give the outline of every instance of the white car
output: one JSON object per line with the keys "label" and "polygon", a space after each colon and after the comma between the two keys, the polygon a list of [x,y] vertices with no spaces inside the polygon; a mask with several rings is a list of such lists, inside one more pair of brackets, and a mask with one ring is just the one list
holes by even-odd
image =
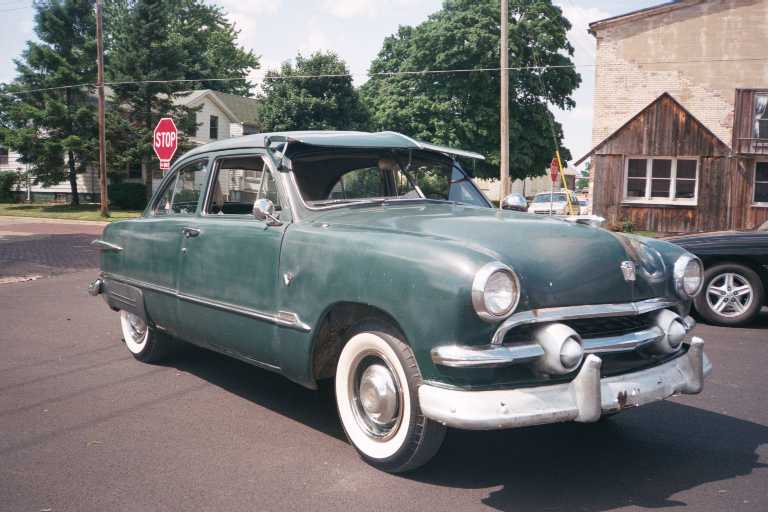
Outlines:
{"label": "white car", "polygon": [[[559,191],[557,192],[543,192],[536,195],[530,204],[527,211],[530,213],[560,215],[576,215],[580,212],[580,208],[578,199],[574,193],[570,191]],[[570,195],[571,205],[571,211],[568,211],[568,205],[566,193]]]}

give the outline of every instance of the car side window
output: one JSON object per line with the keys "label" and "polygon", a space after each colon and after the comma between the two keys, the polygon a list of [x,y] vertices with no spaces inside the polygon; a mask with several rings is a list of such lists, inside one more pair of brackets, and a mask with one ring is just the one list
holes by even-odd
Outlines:
{"label": "car side window", "polygon": [[198,160],[187,165],[176,171],[173,177],[166,183],[165,188],[153,208],[153,214],[157,216],[170,215],[190,215],[195,213],[198,201],[204,183],[208,160]]}
{"label": "car side window", "polygon": [[172,213],[179,215],[191,215],[195,213],[200,195],[205,181],[207,164],[207,160],[200,160],[184,167],[179,170],[176,181],[171,206]]}
{"label": "car side window", "polygon": [[172,212],[171,207],[176,180],[178,175],[175,174],[166,185],[165,188],[155,206],[152,213],[157,216],[169,215]]}
{"label": "car side window", "polygon": [[274,203],[276,212],[281,209],[279,197],[274,179],[270,173],[265,167],[263,159],[259,156],[246,157],[225,158],[218,161],[218,167],[205,211],[207,214],[224,215],[242,215],[251,214],[255,200],[266,197]]}

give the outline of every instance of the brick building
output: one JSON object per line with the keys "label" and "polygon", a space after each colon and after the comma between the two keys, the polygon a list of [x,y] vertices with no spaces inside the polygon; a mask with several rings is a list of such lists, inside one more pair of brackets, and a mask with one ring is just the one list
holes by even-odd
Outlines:
{"label": "brick building", "polygon": [[594,212],[607,218],[610,223],[631,222],[636,228],[665,232],[684,232],[720,229],[751,229],[768,219],[768,53],[768,0],[679,0],[591,23],[589,31],[597,40],[593,134],[594,148],[576,163],[592,158]]}

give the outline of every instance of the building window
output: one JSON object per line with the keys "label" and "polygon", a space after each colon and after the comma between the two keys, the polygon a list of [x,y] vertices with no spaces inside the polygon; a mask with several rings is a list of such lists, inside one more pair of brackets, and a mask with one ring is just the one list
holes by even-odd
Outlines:
{"label": "building window", "polygon": [[698,159],[689,158],[678,159],[668,158],[657,158],[633,157],[626,160],[626,174],[624,200],[630,202],[696,204]]}
{"label": "building window", "polygon": [[768,204],[768,161],[760,161],[756,163],[755,169],[754,203]]}
{"label": "building window", "polygon": [[768,140],[768,94],[755,94],[754,137],[756,139],[764,139]]}
{"label": "building window", "polygon": [[209,139],[218,139],[218,116],[211,115],[209,122]]}

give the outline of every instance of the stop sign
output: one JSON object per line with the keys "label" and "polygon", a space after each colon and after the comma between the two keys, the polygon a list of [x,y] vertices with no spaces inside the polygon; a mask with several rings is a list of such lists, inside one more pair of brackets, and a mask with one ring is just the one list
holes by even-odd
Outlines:
{"label": "stop sign", "polygon": [[170,161],[177,150],[177,128],[172,118],[162,118],[155,127],[153,137],[153,148],[160,161],[160,169],[168,169],[170,165]]}

